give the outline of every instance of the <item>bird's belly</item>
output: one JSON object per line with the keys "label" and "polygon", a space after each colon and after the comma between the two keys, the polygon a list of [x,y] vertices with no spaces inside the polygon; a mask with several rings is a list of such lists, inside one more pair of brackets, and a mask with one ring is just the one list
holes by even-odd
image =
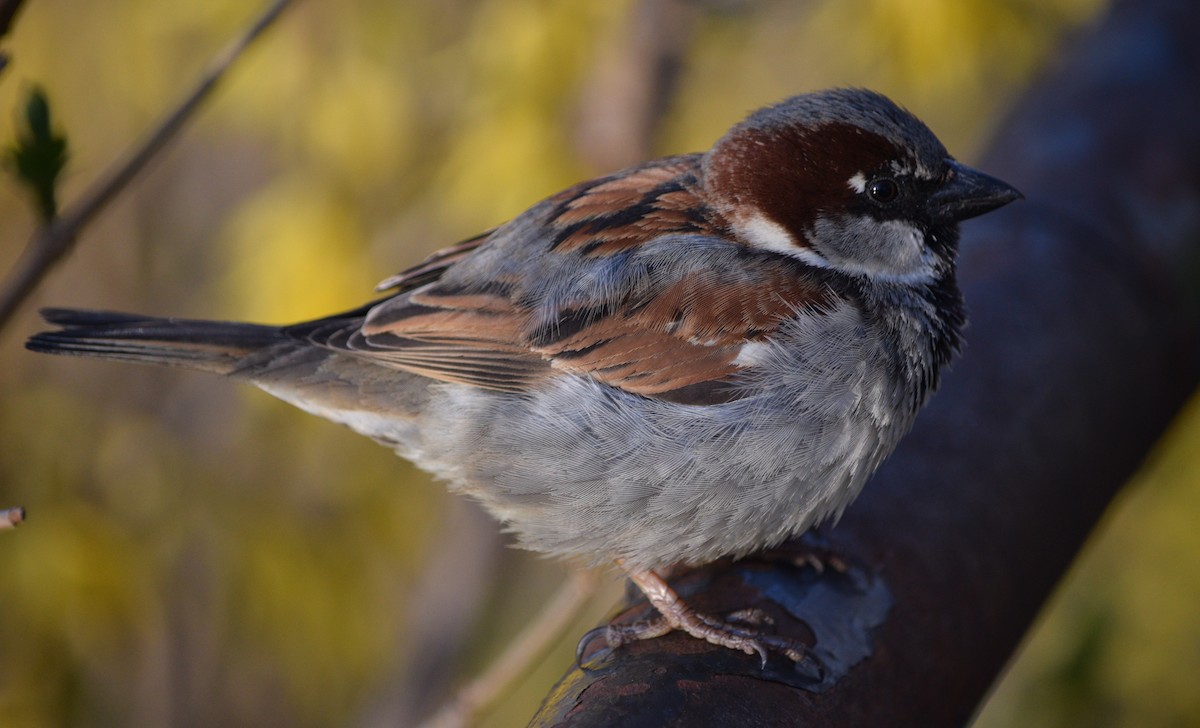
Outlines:
{"label": "bird's belly", "polygon": [[421,440],[400,443],[398,451],[476,499],[517,533],[523,545],[534,550],[595,561],[622,558],[631,566],[655,567],[682,561],[701,562],[732,554],[744,554],[782,540],[845,508],[909,424],[885,416],[897,408],[887,400],[892,388],[881,386],[828,387],[790,402],[786,392],[770,392],[720,405],[692,406],[647,399],[580,378],[564,377],[538,395],[510,395],[453,385],[442,385],[412,432]]}

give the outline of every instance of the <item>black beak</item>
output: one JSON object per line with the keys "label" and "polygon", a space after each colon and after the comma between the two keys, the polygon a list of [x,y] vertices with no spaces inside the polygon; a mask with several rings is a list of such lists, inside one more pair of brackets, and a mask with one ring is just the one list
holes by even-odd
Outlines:
{"label": "black beak", "polygon": [[1023,197],[1019,191],[1007,183],[953,160],[949,160],[950,170],[947,180],[929,199],[929,211],[933,219],[940,222],[954,223],[987,213]]}

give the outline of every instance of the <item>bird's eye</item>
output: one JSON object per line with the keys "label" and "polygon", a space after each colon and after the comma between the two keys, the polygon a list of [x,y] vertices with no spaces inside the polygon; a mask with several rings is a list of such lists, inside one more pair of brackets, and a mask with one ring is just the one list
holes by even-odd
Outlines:
{"label": "bird's eye", "polygon": [[883,177],[872,180],[868,185],[866,190],[871,199],[879,203],[886,204],[893,202],[899,197],[900,191],[899,185],[894,179],[886,177]]}

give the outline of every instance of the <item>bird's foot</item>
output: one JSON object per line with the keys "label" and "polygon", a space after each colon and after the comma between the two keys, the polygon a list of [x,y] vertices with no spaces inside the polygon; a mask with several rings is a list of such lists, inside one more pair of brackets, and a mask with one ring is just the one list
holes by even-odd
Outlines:
{"label": "bird's foot", "polygon": [[584,652],[594,639],[603,637],[608,652],[633,642],[656,638],[677,630],[712,644],[759,656],[763,669],[767,665],[768,651],[780,654],[795,662],[803,660],[807,653],[805,645],[801,642],[765,632],[757,628],[774,623],[765,612],[755,609],[736,612],[723,619],[697,612],[687,605],[665,581],[652,571],[628,570],[629,576],[660,614],[654,619],[627,624],[612,624],[592,630],[583,636],[577,648],[577,659],[581,664]]}

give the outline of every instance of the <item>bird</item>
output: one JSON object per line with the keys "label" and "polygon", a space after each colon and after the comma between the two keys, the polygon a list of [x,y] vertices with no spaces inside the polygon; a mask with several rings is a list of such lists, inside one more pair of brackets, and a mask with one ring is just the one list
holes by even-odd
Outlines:
{"label": "bird", "polygon": [[966,313],[955,273],[960,223],[1021,198],[1015,187],[955,160],[924,122],[880,93],[860,88],[836,88],[793,96],[747,115],[704,152],[664,157],[574,185],[538,202],[506,223],[437,253],[378,285],[379,298],[353,310],[288,326],[169,318],[53,307],[42,314],[56,328],[30,337],[29,350],[197,369],[248,382],[276,397],[373,438],[483,505],[527,549],[592,565],[616,563],[659,612],[651,622],[605,629],[610,647],[679,630],[699,639],[766,659],[768,648],[800,661],[804,652],[786,641],[690,608],[665,579],[671,568],[749,555],[837,519],[908,430],[961,346]]}

